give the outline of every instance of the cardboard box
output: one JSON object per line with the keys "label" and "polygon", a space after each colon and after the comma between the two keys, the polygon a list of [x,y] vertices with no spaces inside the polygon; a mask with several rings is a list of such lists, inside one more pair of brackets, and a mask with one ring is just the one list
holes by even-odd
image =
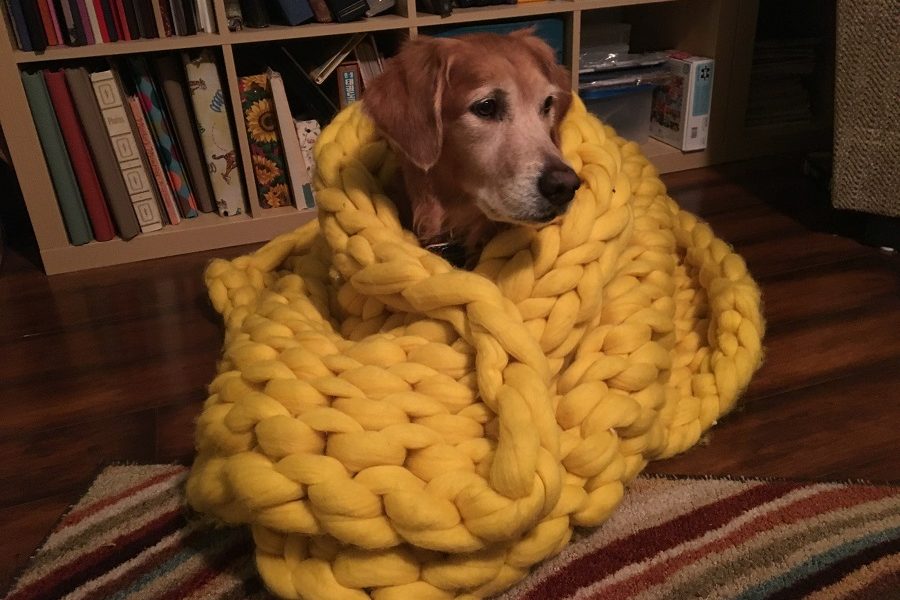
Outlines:
{"label": "cardboard box", "polygon": [[667,65],[672,74],[671,80],[654,91],[651,115],[650,130],[651,136],[684,151],[692,151],[705,149],[707,143],[714,70],[714,59],[698,57],[679,52],[675,52],[670,55]]}

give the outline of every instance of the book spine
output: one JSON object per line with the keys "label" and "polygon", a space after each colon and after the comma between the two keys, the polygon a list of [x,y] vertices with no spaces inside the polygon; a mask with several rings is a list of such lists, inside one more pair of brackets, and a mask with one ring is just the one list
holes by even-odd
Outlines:
{"label": "book spine", "polygon": [[296,120],[294,124],[310,180],[314,178],[315,166],[314,148],[322,129],[316,120]]}
{"label": "book spine", "polygon": [[238,164],[236,149],[236,140],[233,133],[219,74],[211,52],[203,49],[196,58],[192,59],[185,53],[184,58],[184,65],[204,156],[213,190],[216,207],[221,216],[231,216],[243,213],[246,202],[240,168]]}
{"label": "book spine", "polygon": [[316,21],[322,23],[328,23],[333,22],[333,18],[325,0],[309,0],[310,5]]}
{"label": "book spine", "polygon": [[290,191],[288,187],[282,150],[279,140],[276,117],[274,113],[268,79],[265,74],[248,76],[239,78],[239,87],[254,172],[261,205],[264,209],[291,205]]}
{"label": "book spine", "polygon": [[140,59],[132,59],[130,63],[132,72],[135,76],[136,89],[147,119],[154,133],[161,159],[166,168],[169,180],[178,199],[181,210],[182,216],[186,218],[193,218],[197,216],[197,205],[182,163],[179,159],[178,151],[166,121],[159,95],[146,67]]}
{"label": "book spine", "polygon": [[77,12],[77,21],[80,25],[80,35],[83,36],[85,46],[86,45],[92,45],[95,43],[87,11],[86,0],[76,0]]}
{"label": "book spine", "polygon": [[147,157],[149,166],[156,182],[163,206],[171,224],[175,225],[179,224],[181,220],[176,201],[165,171],[160,160],[152,134],[144,116],[140,100],[137,96],[128,96],[127,102],[135,122],[137,131]]}
{"label": "book spine", "polygon": [[76,115],[72,99],[66,83],[64,74],[59,71],[43,71],[44,78],[61,130],[65,144],[90,222],[94,236],[97,241],[107,241],[113,238],[115,233],[112,221],[88,147],[81,126]]}
{"label": "book spine", "polygon": [[268,73],[275,112],[278,124],[278,129],[284,153],[284,157],[292,193],[297,208],[302,210],[313,207],[314,203],[309,175],[301,149],[294,122],[281,74],[270,70]]}
{"label": "book spine", "polygon": [[136,0],[136,7],[140,8],[139,18],[142,23],[147,38],[160,38],[160,33],[159,24],[156,18],[151,0]]}
{"label": "book spine", "polygon": [[166,0],[151,0],[155,17],[157,21],[157,26],[159,30],[159,37],[170,37],[174,35],[174,32],[171,21]]}
{"label": "book spine", "polygon": [[325,0],[330,9],[335,21],[342,23],[354,21],[363,17],[368,9],[368,5],[365,0]]}
{"label": "book spine", "polygon": [[97,30],[95,33],[95,38],[98,37],[96,33],[99,33],[99,39],[106,43],[110,42],[110,38],[103,12],[102,3],[98,0],[91,0],[91,4],[93,5],[93,12],[97,25]]}
{"label": "book spine", "polygon": [[114,221],[120,237],[125,240],[133,238],[140,230],[118,162],[104,123],[103,117],[98,106],[89,74],[84,67],[65,69],[65,76],[79,119],[82,124],[89,148]]}
{"label": "book spine", "polygon": [[22,0],[22,6],[23,12],[32,44],[33,50],[37,52],[45,50],[48,46],[46,33],[44,30],[43,24],[38,6],[39,0]]}
{"label": "book spine", "polygon": [[194,122],[191,117],[191,113],[185,93],[185,86],[183,82],[184,71],[179,59],[173,54],[158,55],[152,59],[157,76],[157,80],[162,94],[161,99],[165,104],[170,121],[171,130],[174,134],[181,152],[181,158],[191,182],[195,199],[202,212],[212,212],[214,208],[211,196],[211,187],[205,163],[202,156]]}
{"label": "book spine", "polygon": [[69,35],[71,39],[71,44],[75,46],[82,46],[87,44],[87,40],[82,22],[77,0],[62,0],[63,6],[68,6],[66,13],[66,19],[69,30]]}
{"label": "book spine", "polygon": [[94,0],[85,0],[85,6],[95,45],[108,41],[103,37],[103,32],[100,27],[100,19],[97,13],[96,6]]}
{"label": "book spine", "polygon": [[279,6],[287,24],[293,26],[298,25],[313,18],[313,12],[307,0],[276,0]]}
{"label": "book spine", "polygon": [[116,28],[119,34],[120,40],[128,41],[132,40],[128,26],[128,23],[125,11],[125,0],[111,0],[113,10],[116,23]]}
{"label": "book spine", "polygon": [[200,30],[206,33],[217,33],[217,26],[215,18],[215,9],[212,0],[198,0],[197,10],[198,8],[198,15],[203,24],[203,28]]}
{"label": "book spine", "polygon": [[60,18],[55,0],[47,0],[50,15],[56,37],[60,44],[65,44],[65,40],[60,23],[61,18]]}
{"label": "book spine", "polygon": [[337,72],[337,76],[340,107],[344,108],[356,101],[359,97],[360,72],[357,63],[353,62],[349,62],[338,65]]}
{"label": "book spine", "polygon": [[22,0],[7,0],[7,5],[10,16],[10,20],[17,38],[19,49],[25,51],[33,51],[33,48],[23,8]]}
{"label": "book spine", "polygon": [[101,9],[100,13],[98,13],[98,18],[100,18],[102,13],[102,19],[105,24],[108,38],[110,42],[115,42],[121,39],[118,33],[113,4],[113,0],[94,0],[99,1]]}
{"label": "book spine", "polygon": [[23,85],[34,119],[36,128],[47,162],[63,221],[71,243],[76,246],[88,243],[93,239],[89,221],[66,149],[45,82],[40,72],[32,73],[22,72]]}
{"label": "book spine", "polygon": [[[195,0],[180,0],[181,7],[184,20],[184,26],[185,30],[184,35],[195,35],[198,31],[195,9]],[[172,2],[179,2],[179,0],[172,0]]]}
{"label": "book spine", "polygon": [[91,79],[97,101],[132,203],[141,231],[146,232],[162,229],[162,222],[151,182],[124,104],[121,92],[112,72],[108,70],[91,74]]}
{"label": "book spine", "polygon": [[57,38],[55,29],[52,20],[50,11],[47,0],[39,0],[37,4],[44,32],[47,39],[48,46],[54,46],[62,44],[61,40]]}
{"label": "book spine", "polygon": [[143,28],[139,19],[135,0],[123,0],[123,7],[125,11],[126,22],[130,35],[132,39],[139,39],[145,37],[143,33]]}

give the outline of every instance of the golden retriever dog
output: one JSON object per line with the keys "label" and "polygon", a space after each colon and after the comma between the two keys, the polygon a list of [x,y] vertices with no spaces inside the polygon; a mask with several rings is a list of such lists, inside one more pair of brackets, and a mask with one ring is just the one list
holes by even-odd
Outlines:
{"label": "golden retriever dog", "polygon": [[410,227],[424,245],[459,265],[472,266],[485,242],[505,224],[539,225],[551,222],[565,212],[581,181],[564,161],[557,145],[559,122],[571,104],[571,78],[568,70],[556,63],[554,51],[528,29],[507,35],[473,34],[456,38],[419,38],[405,43],[397,55],[386,63],[384,72],[367,88],[362,98],[363,108],[398,153],[401,163],[401,188],[391,191],[405,226]]}

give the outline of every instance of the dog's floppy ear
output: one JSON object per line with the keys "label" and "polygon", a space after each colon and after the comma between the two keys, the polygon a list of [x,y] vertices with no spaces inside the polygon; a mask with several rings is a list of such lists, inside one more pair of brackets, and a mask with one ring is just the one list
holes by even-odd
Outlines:
{"label": "dog's floppy ear", "polygon": [[517,30],[509,35],[522,44],[536,61],[540,69],[548,79],[552,83],[559,89],[556,105],[554,110],[553,137],[557,142],[559,124],[570,108],[572,100],[572,78],[569,70],[563,66],[557,63],[555,51],[544,41],[534,34],[534,26],[525,29]]}
{"label": "dog's floppy ear", "polygon": [[442,98],[447,77],[448,61],[446,48],[451,40],[421,37],[405,43],[398,54],[387,62],[383,73],[376,78],[366,90],[363,97],[363,107],[375,124],[408,160],[426,172],[437,162],[441,151],[443,137],[441,111]]}

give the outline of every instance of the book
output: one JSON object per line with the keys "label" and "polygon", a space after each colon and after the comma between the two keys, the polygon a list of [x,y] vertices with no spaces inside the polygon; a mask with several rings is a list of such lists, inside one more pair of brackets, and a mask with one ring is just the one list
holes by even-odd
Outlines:
{"label": "book", "polygon": [[125,12],[125,2],[128,0],[110,0],[116,25],[116,29],[120,40],[129,41],[132,39],[128,26],[127,19]]}
{"label": "book", "polygon": [[365,14],[366,17],[373,17],[386,11],[395,6],[395,0],[366,0],[368,8]]}
{"label": "book", "polygon": [[369,35],[355,48],[354,55],[359,66],[361,81],[363,90],[370,85],[373,80],[383,71],[383,60],[377,48],[375,40],[373,36]]}
{"label": "book", "polygon": [[294,124],[296,132],[309,176],[312,180],[315,169],[314,147],[321,132],[320,124],[315,120],[296,120]]}
{"label": "book", "polygon": [[315,20],[320,23],[327,23],[334,22],[329,8],[324,0],[309,0],[310,6],[313,12]]}
{"label": "book", "polygon": [[288,187],[282,148],[280,143],[276,116],[274,111],[268,76],[264,73],[257,75],[239,77],[239,86],[246,129],[260,204],[264,209],[291,205],[291,195]]}
{"label": "book", "polygon": [[282,14],[287,25],[295,26],[305,22],[313,18],[313,12],[307,0],[275,0]]}
{"label": "book", "polygon": [[343,63],[336,68],[339,102],[341,108],[345,108],[357,100],[361,94],[360,83],[361,79],[358,63],[351,61]]}
{"label": "book", "polygon": [[310,72],[310,76],[316,84],[321,85],[347,57],[366,36],[368,34],[362,33],[356,33],[351,36],[342,46],[324,62]]}
{"label": "book", "polygon": [[45,50],[48,46],[48,42],[46,33],[44,29],[38,5],[40,0],[21,0],[21,5],[33,51],[38,52]]}
{"label": "book", "polygon": [[140,100],[136,95],[128,95],[127,102],[140,140],[147,158],[148,165],[155,181],[162,207],[169,223],[175,225],[179,224],[181,220],[176,200],[165,170],[162,165],[150,128],[145,118]]}
{"label": "book", "polygon": [[121,39],[118,32],[113,4],[113,0],[94,0],[100,3],[100,12],[98,12],[98,21],[102,14],[102,20],[105,25],[107,35],[110,42],[115,42]]}
{"label": "book", "polygon": [[185,18],[183,7],[181,0],[166,0],[168,6],[174,32],[175,36],[181,36],[186,35],[187,28]]}
{"label": "book", "polygon": [[270,20],[267,8],[263,0],[239,0],[243,19],[243,25],[252,28],[263,28],[268,27]]}
{"label": "book", "polygon": [[197,206],[179,150],[175,142],[162,109],[163,104],[145,61],[136,57],[130,57],[128,63],[133,85],[141,101],[148,122],[154,135],[161,160],[167,171],[168,177],[179,203],[182,217],[193,218],[197,216]]}
{"label": "book", "polygon": [[6,0],[7,7],[11,23],[20,49],[24,51],[33,51],[32,44],[26,18],[24,13],[23,0]]}
{"label": "book", "polygon": [[307,170],[284,85],[280,74],[270,69],[267,73],[269,80],[278,127],[279,134],[282,144],[289,182],[296,207],[300,210],[315,207],[312,190],[309,171]]}
{"label": "book", "polygon": [[98,15],[97,11],[97,7],[94,0],[85,0],[85,6],[88,19],[88,23],[92,33],[93,38],[95,45],[109,41],[104,37],[104,33],[100,26],[102,14]]}
{"label": "book", "polygon": [[46,4],[47,4],[55,36],[59,44],[65,44],[65,41],[60,24],[60,19],[57,12],[57,2],[54,0],[45,0]]}
{"label": "book", "polygon": [[198,31],[206,33],[215,33],[217,29],[215,21],[215,12],[212,4],[212,0],[196,0],[196,4]]}
{"label": "book", "polygon": [[95,97],[90,75],[84,67],[65,69],[65,76],[79,120],[83,126],[84,134],[106,198],[109,204],[110,211],[120,237],[125,240],[131,239],[141,231],[110,139],[107,133],[103,118]]}
{"label": "book", "polygon": [[63,72],[44,70],[43,75],[59,124],[85,208],[89,218],[94,238],[98,241],[108,241],[116,235],[107,204],[78,118],[74,106]]}
{"label": "book", "polygon": [[[103,13],[103,3],[98,0],[91,0],[91,3],[94,7],[94,14],[97,18],[97,29],[100,34],[100,38],[104,43],[110,41],[109,30],[106,25],[106,19]],[[93,38],[97,39],[96,31]]]}
{"label": "book", "polygon": [[170,36],[171,34],[167,28],[165,19],[163,13],[164,12],[163,5],[165,4],[165,0],[149,0],[151,10],[154,20],[157,34],[156,37],[161,38]]}
{"label": "book", "polygon": [[86,0],[75,0],[75,7],[73,7],[73,14],[76,24],[76,31],[81,45],[92,45],[95,43],[87,11]]}
{"label": "book", "polygon": [[84,22],[81,17],[80,7],[77,0],[62,0],[62,7],[68,6],[68,11],[64,11],[67,17],[65,17],[68,27],[70,40],[70,44],[74,46],[80,46],[87,45],[87,36],[84,27]]}
{"label": "book", "polygon": [[363,18],[369,7],[366,0],[325,0],[335,21],[341,23],[353,21]]}
{"label": "book", "polygon": [[181,156],[188,175],[197,205],[202,212],[212,212],[214,209],[208,172],[201,151],[194,120],[185,92],[187,87],[184,81],[184,69],[179,57],[173,54],[156,54],[151,58],[168,115],[172,126],[174,137],[181,151]]}
{"label": "book", "polygon": [[156,38],[159,36],[155,17],[153,13],[153,8],[150,0],[130,0],[132,2],[137,23],[139,37],[146,39]]}
{"label": "book", "polygon": [[137,17],[134,4],[134,0],[123,0],[122,4],[125,16],[125,25],[132,40],[141,38],[140,26],[137,21]]}
{"label": "book", "polygon": [[50,10],[46,0],[38,0],[37,5],[42,25],[43,30],[47,39],[48,46],[54,46],[59,45],[63,42],[57,38],[56,33],[50,14]]}
{"label": "book", "polygon": [[232,216],[244,213],[245,199],[241,170],[237,162],[236,143],[218,70],[212,53],[209,49],[200,51],[193,55],[184,52],[182,57],[202,148],[213,191],[216,208],[221,216]]}
{"label": "book", "polygon": [[416,0],[417,9],[426,13],[439,15],[443,17],[449,16],[452,14],[453,2],[452,0]]}
{"label": "book", "polygon": [[61,131],[41,72],[30,73],[24,70],[21,75],[26,96],[34,118],[35,124],[56,194],[63,222],[70,241],[74,245],[82,245],[90,242],[93,238],[89,220],[64,143]]}
{"label": "book", "polygon": [[[182,13],[184,17],[185,29],[184,35],[195,35],[198,31],[198,27],[195,9],[195,0],[180,0],[181,7]],[[174,3],[180,1],[178,0],[170,0]]]}
{"label": "book", "polygon": [[96,99],[104,120],[104,124],[110,139],[139,225],[142,232],[148,232],[161,229],[162,221],[158,206],[157,199],[144,158],[129,116],[129,111],[125,105],[121,88],[112,70],[103,70],[90,75]]}

